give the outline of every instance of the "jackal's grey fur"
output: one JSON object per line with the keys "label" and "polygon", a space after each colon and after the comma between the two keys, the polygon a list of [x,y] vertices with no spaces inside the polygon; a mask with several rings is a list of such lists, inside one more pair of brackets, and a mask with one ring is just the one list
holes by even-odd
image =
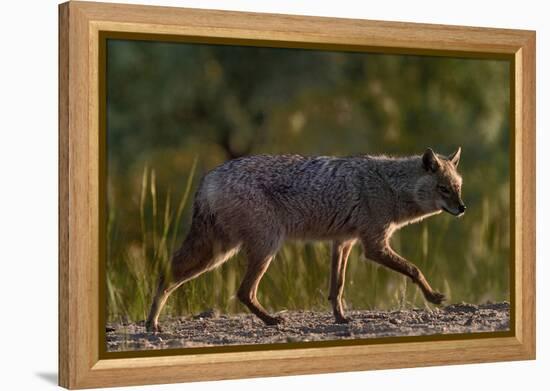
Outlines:
{"label": "jackal's grey fur", "polygon": [[307,157],[296,155],[262,155],[245,157],[226,162],[204,176],[195,195],[193,215],[190,231],[179,250],[174,255],[169,275],[161,279],[147,322],[148,330],[158,330],[158,315],[169,294],[181,284],[223,263],[239,250],[243,250],[248,258],[248,268],[238,293],[238,298],[267,324],[276,324],[281,319],[270,316],[257,301],[256,294],[259,282],[284,239],[333,240],[330,298],[337,323],[346,321],[341,302],[347,258],[354,243],[358,240],[362,243],[366,257],[410,277],[422,290],[428,301],[438,304],[445,298],[432,289],[418,268],[394,252],[389,245],[389,238],[396,229],[445,210],[454,215],[461,215],[466,209],[460,197],[462,180],[456,169],[461,155],[460,148],[449,157],[436,154],[430,148],[422,155],[400,158],[382,156],[332,157],[325,156]]}

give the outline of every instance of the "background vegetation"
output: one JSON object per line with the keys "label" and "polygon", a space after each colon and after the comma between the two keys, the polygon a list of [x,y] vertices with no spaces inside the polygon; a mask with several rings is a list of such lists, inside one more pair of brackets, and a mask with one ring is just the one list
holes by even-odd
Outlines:
{"label": "background vegetation", "polygon": [[[108,320],[144,320],[155,286],[159,267],[187,233],[194,190],[202,174],[228,159],[255,153],[291,153],[337,155],[390,153],[395,155],[420,154],[428,145],[441,153],[451,153],[459,145],[464,148],[460,168],[464,178],[463,197],[469,210],[460,221],[446,214],[403,229],[393,240],[393,246],[422,269],[435,288],[445,293],[451,302],[466,301],[476,303],[509,299],[509,218],[509,64],[503,61],[304,50],[109,40],[107,56],[108,98],[107,111],[108,199],[107,280]],[[300,309],[327,310],[330,243],[288,242],[279,253],[260,285],[259,299],[269,310]],[[363,259],[360,247],[356,245],[349,262],[345,298],[348,308],[363,309],[426,305],[418,289],[401,276]],[[187,315],[212,308],[224,312],[244,311],[235,296],[246,261],[239,255],[225,265],[182,286],[170,299],[163,315]]]}

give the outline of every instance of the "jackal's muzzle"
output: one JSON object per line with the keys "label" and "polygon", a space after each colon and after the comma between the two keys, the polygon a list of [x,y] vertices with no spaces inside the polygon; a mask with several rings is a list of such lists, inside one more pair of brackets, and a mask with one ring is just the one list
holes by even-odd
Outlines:
{"label": "jackal's muzzle", "polygon": [[465,212],[466,208],[466,206],[463,202],[459,202],[461,203],[455,208],[448,208],[447,206],[443,206],[443,210],[454,216],[458,217],[462,216]]}

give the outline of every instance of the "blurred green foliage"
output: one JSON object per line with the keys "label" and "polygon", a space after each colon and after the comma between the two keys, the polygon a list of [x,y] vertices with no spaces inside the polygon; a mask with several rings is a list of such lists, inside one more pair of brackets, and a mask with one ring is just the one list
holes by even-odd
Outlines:
{"label": "blurred green foliage", "polygon": [[[255,47],[109,40],[107,50],[107,100],[108,222],[107,257],[108,319],[144,319],[155,287],[158,269],[188,230],[193,192],[202,174],[230,158],[257,153],[299,153],[309,155],[393,154],[397,155],[420,154],[428,146],[448,155],[460,145],[463,149],[460,170],[464,177],[463,196],[469,210],[460,221],[445,214],[403,229],[393,240],[393,246],[404,256],[419,265],[435,288],[445,292],[451,301],[481,302],[509,299],[510,213],[510,136],[510,77],[508,61]],[[260,300],[269,309],[328,309],[327,293],[330,262],[329,243],[289,243],[284,246],[260,284]],[[393,308],[406,305],[426,305],[419,291],[403,277],[362,259],[359,245],[350,258],[345,296],[348,308]],[[228,312],[243,311],[235,296],[246,260],[239,257],[183,286],[173,295],[164,314],[181,315],[213,308]]]}

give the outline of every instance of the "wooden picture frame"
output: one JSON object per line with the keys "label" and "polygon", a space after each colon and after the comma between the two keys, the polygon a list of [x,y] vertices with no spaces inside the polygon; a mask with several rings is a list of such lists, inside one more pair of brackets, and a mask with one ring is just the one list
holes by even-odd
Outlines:
{"label": "wooden picture frame", "polygon": [[[531,31],[297,16],[158,7],[70,1],[59,6],[59,346],[59,385],[69,388],[84,388],[302,374],[529,359],[535,359],[535,32]],[[100,350],[102,316],[99,309],[101,242],[99,232],[102,205],[100,176],[103,169],[101,125],[103,121],[100,96],[103,86],[99,73],[101,57],[101,36],[102,32],[166,36],[176,40],[189,37],[206,42],[245,42],[269,46],[357,49],[377,52],[476,57],[490,56],[509,59],[513,67],[512,77],[513,175],[513,230],[511,248],[513,253],[512,330],[506,336],[469,339],[450,339],[414,342],[398,340],[357,345],[227,352],[123,358],[104,358]]]}

